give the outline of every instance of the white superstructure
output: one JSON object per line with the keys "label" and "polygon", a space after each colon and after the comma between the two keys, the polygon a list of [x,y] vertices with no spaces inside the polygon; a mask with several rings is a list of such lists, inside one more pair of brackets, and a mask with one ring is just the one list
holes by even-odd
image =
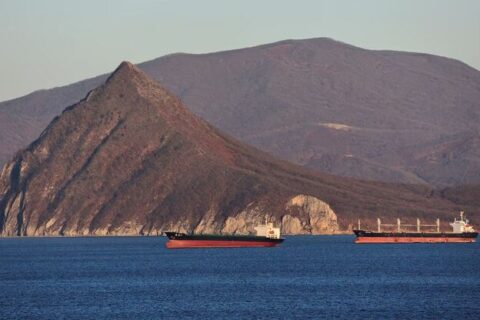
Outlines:
{"label": "white superstructure", "polygon": [[469,221],[466,219],[464,219],[464,213],[462,210],[460,213],[460,220],[455,219],[453,223],[450,223],[453,229],[453,233],[476,232],[475,231],[473,227],[474,226],[469,225]]}
{"label": "white superstructure", "polygon": [[280,228],[275,228],[272,223],[268,223],[266,217],[265,222],[265,224],[256,226],[254,229],[256,230],[256,235],[258,236],[262,236],[273,239],[280,239]]}

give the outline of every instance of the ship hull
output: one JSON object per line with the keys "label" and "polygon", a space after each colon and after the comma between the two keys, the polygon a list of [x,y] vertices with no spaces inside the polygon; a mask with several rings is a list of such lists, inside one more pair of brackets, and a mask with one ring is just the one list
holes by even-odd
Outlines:
{"label": "ship hull", "polygon": [[230,236],[208,235],[190,235],[167,232],[168,241],[165,246],[170,249],[197,248],[232,248],[255,247],[274,247],[282,243],[284,239],[275,239],[257,236]]}
{"label": "ship hull", "polygon": [[357,237],[355,243],[363,244],[388,243],[471,243],[475,242],[478,235],[478,232],[458,233],[401,233],[375,232],[360,230],[353,230]]}
{"label": "ship hull", "polygon": [[272,247],[277,246],[280,242],[267,242],[245,241],[232,241],[210,240],[169,240],[166,245],[166,247],[171,249],[190,248],[230,248],[253,247]]}
{"label": "ship hull", "polygon": [[439,238],[431,237],[380,237],[376,238],[372,237],[358,237],[355,241],[355,243],[363,244],[374,243],[469,243],[474,242],[477,240],[473,238],[457,238],[443,237]]}

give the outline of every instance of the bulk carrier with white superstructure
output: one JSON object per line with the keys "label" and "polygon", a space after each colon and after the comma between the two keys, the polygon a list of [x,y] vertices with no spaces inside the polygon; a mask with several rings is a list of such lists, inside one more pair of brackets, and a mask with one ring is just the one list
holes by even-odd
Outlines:
{"label": "bulk carrier with white superstructure", "polygon": [[190,234],[175,232],[164,232],[169,239],[165,246],[170,249],[187,248],[229,248],[252,247],[273,247],[278,245],[284,241],[280,236],[280,228],[275,228],[272,223],[268,223],[266,219],[265,224],[255,227],[256,235],[231,235],[209,234]]}
{"label": "bulk carrier with white superstructure", "polygon": [[[438,218],[435,225],[421,225],[419,218],[416,225],[403,225],[403,227],[416,227],[416,232],[402,230],[402,225],[399,218],[397,220],[397,224],[382,224],[380,219],[377,219],[377,231],[367,231],[360,228],[353,230],[356,236],[355,243],[468,243],[475,242],[478,234],[473,227],[465,217],[463,212],[460,212],[460,217],[459,221],[455,218],[454,222],[449,224],[453,227],[452,232],[440,232],[440,221]],[[422,232],[422,227],[436,227],[436,231],[432,231]],[[382,227],[397,227],[395,231],[382,231]]]}

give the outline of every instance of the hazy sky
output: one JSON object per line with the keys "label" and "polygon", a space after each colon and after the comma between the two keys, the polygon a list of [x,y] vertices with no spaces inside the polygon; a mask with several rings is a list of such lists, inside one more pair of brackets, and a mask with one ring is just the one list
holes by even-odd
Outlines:
{"label": "hazy sky", "polygon": [[243,47],[294,38],[328,37],[365,48],[399,50],[431,53],[458,59],[480,70],[480,0],[334,0],[328,1],[314,0],[310,1],[250,0],[233,1],[223,0],[113,0],[109,1],[95,0],[70,1],[64,0],[0,0],[0,101],[20,96],[35,90],[63,85],[111,71],[124,59],[137,63],[175,52],[203,53]]}

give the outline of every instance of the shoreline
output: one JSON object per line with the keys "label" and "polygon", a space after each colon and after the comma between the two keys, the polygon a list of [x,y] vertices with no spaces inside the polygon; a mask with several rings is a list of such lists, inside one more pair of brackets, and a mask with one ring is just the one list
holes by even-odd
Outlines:
{"label": "shoreline", "polygon": [[[159,235],[127,235],[129,234],[122,235],[69,235],[65,236],[59,235],[44,235],[22,236],[0,236],[0,239],[22,239],[37,238],[118,238],[152,238],[156,237],[161,238],[166,238],[166,235],[163,234]],[[311,236],[315,237],[320,236],[332,236],[355,235],[351,232],[336,232],[338,233],[318,234],[286,234],[281,236],[292,237]]]}

